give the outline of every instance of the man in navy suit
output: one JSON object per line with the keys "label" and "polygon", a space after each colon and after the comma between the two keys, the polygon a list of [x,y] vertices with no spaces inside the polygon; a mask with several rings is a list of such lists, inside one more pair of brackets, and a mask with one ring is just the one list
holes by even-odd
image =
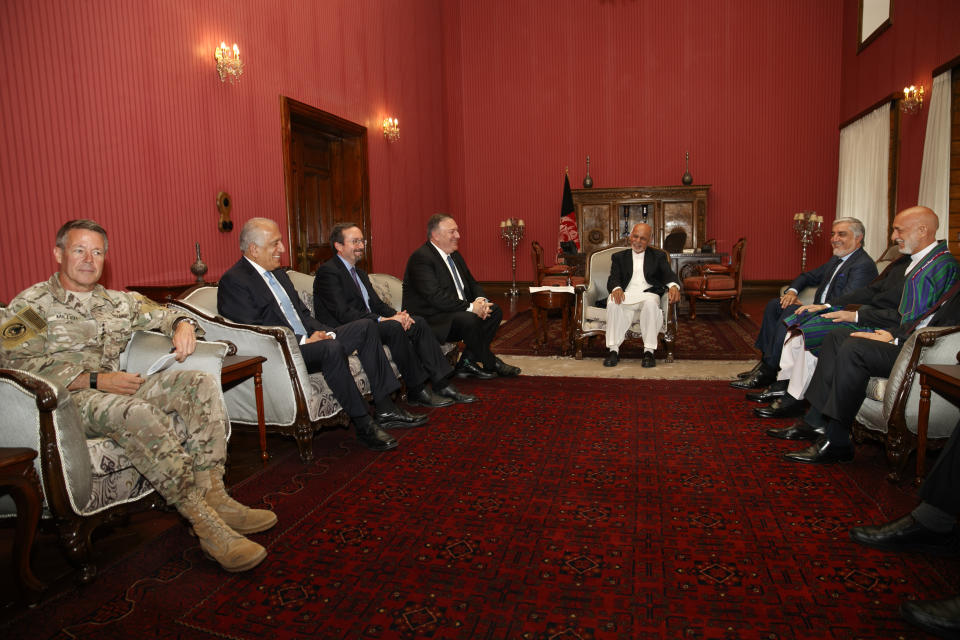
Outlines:
{"label": "man in navy suit", "polygon": [[[767,304],[755,347],[762,352],[761,360],[753,370],[743,373],[730,385],[740,389],[757,389],[775,382],[786,333],[785,319],[799,308],[798,293],[807,287],[818,286],[814,296],[814,303],[834,303],[845,294],[866,286],[877,276],[876,264],[862,247],[865,230],[861,221],[855,218],[838,218],[833,222],[830,240],[833,250],[832,258],[817,268],[800,274],[780,297],[772,299]],[[775,385],[765,393],[748,395],[749,399],[761,402],[772,401],[786,392],[787,380]]]}
{"label": "man in navy suit", "polygon": [[649,224],[639,223],[634,226],[629,237],[631,249],[613,254],[611,261],[611,270],[607,283],[607,289],[610,293],[607,303],[606,343],[609,351],[603,363],[607,367],[616,366],[619,360],[619,349],[630,326],[638,316],[644,345],[642,367],[654,367],[656,363],[654,356],[658,335],[664,321],[661,309],[661,296],[667,289],[670,302],[675,303],[680,297],[676,274],[672,270],[666,253],[658,249],[649,247],[652,230]]}
{"label": "man in navy suit", "polygon": [[[374,323],[369,320],[359,320],[332,328],[315,320],[301,300],[288,276],[280,267],[280,258],[285,251],[279,228],[274,221],[264,218],[251,218],[240,232],[240,247],[244,256],[224,274],[218,283],[218,310],[221,315],[236,322],[265,326],[286,326],[296,334],[308,373],[321,372],[336,399],[356,426],[358,439],[373,450],[388,450],[397,447],[397,441],[377,426],[416,426],[426,421],[426,416],[410,414],[393,403],[389,395],[399,389],[399,384],[386,357]],[[377,422],[372,421],[367,406],[350,372],[347,357],[355,350],[369,379],[373,393]]]}
{"label": "man in navy suit", "polygon": [[[351,221],[334,225],[329,240],[336,255],[319,267],[315,275],[313,292],[315,317],[327,325],[337,325],[363,319],[375,321],[381,341],[388,346],[406,385],[408,403],[428,407],[445,407],[457,402],[467,403],[476,401],[476,396],[460,393],[449,382],[453,369],[442,353],[436,337],[422,317],[412,316],[405,311],[398,312],[383,301],[374,289],[366,272],[355,265],[364,257],[365,242],[362,230]],[[425,385],[428,380],[432,385],[432,390]]]}
{"label": "man in navy suit", "polygon": [[460,377],[472,376],[483,379],[518,376],[521,370],[504,362],[490,351],[490,346],[502,319],[502,310],[484,297],[483,290],[472,275],[458,249],[460,236],[457,224],[453,218],[444,214],[434,214],[429,220],[427,226],[427,242],[416,250],[409,258],[404,275],[402,307],[412,314],[424,316],[440,342],[454,342],[462,340],[466,345],[456,368],[456,374]]}

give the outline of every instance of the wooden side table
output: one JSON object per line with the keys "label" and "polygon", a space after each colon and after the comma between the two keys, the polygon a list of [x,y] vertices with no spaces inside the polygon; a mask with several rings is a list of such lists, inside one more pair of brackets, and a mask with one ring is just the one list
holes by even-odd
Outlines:
{"label": "wooden side table", "polygon": [[547,312],[552,309],[560,309],[562,322],[561,329],[561,355],[566,355],[570,342],[568,330],[570,312],[573,306],[575,294],[567,292],[557,292],[548,290],[531,293],[531,308],[534,324],[535,337],[533,343],[533,347],[535,352],[546,343],[547,327]]}
{"label": "wooden side table", "polygon": [[253,376],[257,410],[259,435],[261,450],[261,457],[264,464],[270,459],[266,446],[265,420],[263,402],[262,377],[262,365],[267,359],[262,356],[249,356],[229,355],[224,357],[221,374],[221,384],[225,390]]}
{"label": "wooden side table", "polygon": [[25,590],[24,596],[32,600],[47,588],[35,577],[30,566],[30,557],[41,508],[41,493],[39,481],[33,464],[38,452],[29,448],[0,448],[0,492],[10,494],[16,505],[17,510],[15,535],[13,549],[14,568],[21,587]]}
{"label": "wooden side table", "polygon": [[920,483],[925,474],[925,459],[929,420],[931,390],[935,391],[953,403],[960,405],[960,365],[932,365],[922,364],[917,369],[920,385],[920,396],[917,431],[916,474],[916,482]]}

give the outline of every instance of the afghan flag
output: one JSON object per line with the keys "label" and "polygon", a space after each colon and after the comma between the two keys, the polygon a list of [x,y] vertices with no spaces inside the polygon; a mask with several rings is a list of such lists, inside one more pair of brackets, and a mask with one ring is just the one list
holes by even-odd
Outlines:
{"label": "afghan flag", "polygon": [[581,248],[576,217],[576,211],[571,192],[568,175],[565,175],[561,211],[559,235],[559,242],[564,242],[569,241],[575,243],[578,250]]}

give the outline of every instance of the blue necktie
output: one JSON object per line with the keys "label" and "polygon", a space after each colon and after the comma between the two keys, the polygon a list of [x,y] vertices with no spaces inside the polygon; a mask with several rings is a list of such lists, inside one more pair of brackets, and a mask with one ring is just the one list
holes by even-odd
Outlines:
{"label": "blue necktie", "polygon": [[447,261],[449,265],[452,272],[453,277],[460,299],[466,300],[463,286],[460,280],[457,269],[451,255],[447,255]]}
{"label": "blue necktie", "polygon": [[270,272],[266,270],[265,274],[266,280],[279,301],[283,312],[289,324],[296,335],[307,336],[307,331],[293,306],[289,297],[274,275]]}
{"label": "blue necktie", "polygon": [[355,267],[351,267],[350,272],[357,287],[363,299],[365,305],[368,311],[370,310],[368,299],[368,293],[362,285],[360,281]]}

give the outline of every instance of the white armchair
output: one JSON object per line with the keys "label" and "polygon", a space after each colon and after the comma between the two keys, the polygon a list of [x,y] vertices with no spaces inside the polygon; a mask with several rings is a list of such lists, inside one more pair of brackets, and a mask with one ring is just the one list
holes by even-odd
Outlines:
{"label": "white armchair", "polygon": [[[262,378],[265,422],[267,430],[296,438],[301,458],[305,463],[313,459],[312,439],[316,431],[333,426],[345,426],[349,419],[333,396],[321,373],[308,374],[294,334],[287,327],[264,327],[234,323],[219,315],[217,309],[217,287],[213,285],[193,287],[171,304],[192,316],[203,328],[208,339],[229,341],[236,346],[238,355],[260,355],[266,357]],[[227,390],[224,394],[231,423],[256,428],[258,421],[253,379],[248,380]],[[366,396],[371,393],[370,383],[356,355],[350,355],[349,361],[350,370],[362,394]],[[291,279],[300,292],[305,278],[310,278],[310,297],[312,309],[312,277],[290,271]]]}
{"label": "white armchair", "polygon": [[[582,359],[584,345],[589,338],[605,334],[606,322],[606,309],[596,304],[610,296],[606,286],[610,274],[612,255],[625,249],[626,244],[620,244],[592,252],[587,258],[585,275],[586,283],[576,286],[575,319],[575,329],[576,359]],[[661,309],[664,317],[663,330],[661,338],[665,351],[666,363],[674,362],[673,350],[677,328],[677,304],[670,304],[668,294],[664,293],[661,297]],[[627,333],[627,339],[640,339],[640,325],[635,322]]]}
{"label": "white armchair", "polygon": [[[893,468],[888,477],[893,481],[901,480],[910,454],[916,450],[920,391],[916,368],[922,364],[956,364],[960,343],[960,327],[930,327],[919,330],[907,340],[888,378],[871,378],[868,384],[867,397],[861,405],[853,426],[854,436],[859,443],[868,438],[882,442],[885,446],[888,460]],[[960,408],[932,392],[928,428],[927,445],[931,448],[942,448],[952,433],[960,416]],[[916,474],[917,482],[923,477],[922,456],[918,456]]]}
{"label": "white armchair", "polygon": [[[97,571],[92,559],[90,537],[95,528],[124,516],[134,507],[145,508],[162,505],[164,501],[131,464],[123,449],[111,439],[99,437],[86,438],[72,395],[65,388],[40,375],[17,369],[0,369],[0,404],[4,409],[3,447],[28,447],[39,451],[35,464],[44,499],[44,517],[53,518],[59,529],[61,541],[70,560],[79,566],[80,582],[90,582]],[[170,351],[172,343],[168,337],[155,333],[135,332],[120,359],[121,369],[137,371]],[[171,368],[207,371],[219,379],[223,358],[229,347],[220,342],[200,341],[194,354],[182,363],[174,363]],[[0,516],[9,517],[15,513],[15,506],[8,496],[0,499]],[[176,417],[174,423],[182,437],[187,437],[182,422]]]}

